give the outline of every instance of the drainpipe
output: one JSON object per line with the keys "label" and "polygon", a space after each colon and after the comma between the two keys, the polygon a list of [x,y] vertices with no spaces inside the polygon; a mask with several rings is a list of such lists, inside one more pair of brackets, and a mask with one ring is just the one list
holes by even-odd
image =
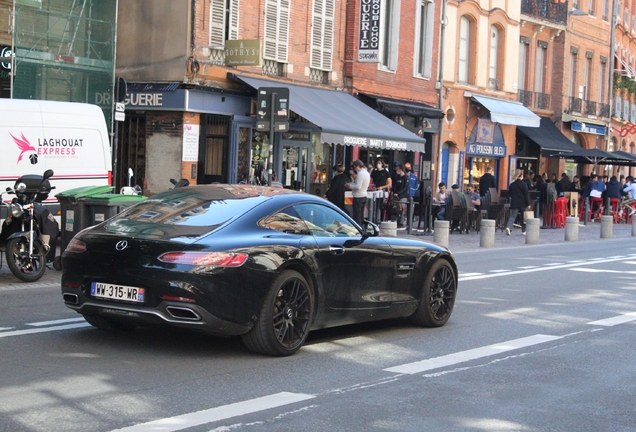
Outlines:
{"label": "drainpipe", "polygon": [[[447,0],[442,0],[442,5],[440,25],[440,36],[438,69],[439,97],[439,109],[443,111],[443,96],[444,92],[443,77],[444,49],[444,45],[446,22],[446,10]],[[438,151],[436,168],[437,180],[433,186],[433,190],[436,190],[436,185],[442,181],[443,138],[444,124],[444,118],[442,118],[439,123],[438,146]]]}
{"label": "drainpipe", "polygon": [[[609,147],[609,144],[611,140],[612,122],[612,116],[614,96],[613,86],[614,84],[614,67],[616,48],[615,43],[616,13],[617,1],[613,0],[611,14],[612,12],[611,22],[610,45],[609,78],[609,108],[610,112],[609,114],[610,122],[609,122],[606,140],[606,151]],[[614,149],[615,151],[619,149]]]}
{"label": "drainpipe", "polygon": [[13,99],[14,89],[14,81],[16,70],[15,42],[15,37],[16,31],[15,27],[16,5],[16,0],[14,0],[12,7],[11,17],[10,21],[11,21],[10,28],[12,36],[11,37],[11,58],[10,62],[11,66],[10,71],[10,98]]}

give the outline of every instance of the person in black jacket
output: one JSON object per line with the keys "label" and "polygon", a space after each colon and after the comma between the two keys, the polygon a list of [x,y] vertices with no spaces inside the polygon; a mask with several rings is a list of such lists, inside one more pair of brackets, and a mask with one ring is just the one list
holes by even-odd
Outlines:
{"label": "person in black jacket", "polygon": [[[510,235],[515,220],[519,212],[523,213],[526,209],[530,211],[531,205],[530,207],[529,191],[527,185],[523,180],[523,170],[517,169],[514,174],[513,181],[510,185],[509,189],[510,201],[510,218],[509,218],[505,234]],[[526,224],[522,216],[521,226],[522,228],[522,234],[525,235]]]}
{"label": "person in black jacket", "polygon": [[484,197],[490,188],[494,188],[497,189],[496,181],[494,176],[492,174],[492,167],[487,165],[486,169],[486,173],[480,178],[479,183],[479,192],[480,196]]}
{"label": "person in black jacket", "polygon": [[612,198],[617,199],[620,201],[622,197],[621,193],[622,191],[622,186],[618,180],[616,176],[612,176],[607,184],[606,193],[606,197],[611,199]]}
{"label": "person in black jacket", "polygon": [[345,208],[345,184],[349,182],[349,176],[344,173],[345,170],[343,165],[339,164],[335,166],[336,168],[337,175],[333,177],[333,178],[329,187],[324,196],[331,202],[346,213],[348,214]]}

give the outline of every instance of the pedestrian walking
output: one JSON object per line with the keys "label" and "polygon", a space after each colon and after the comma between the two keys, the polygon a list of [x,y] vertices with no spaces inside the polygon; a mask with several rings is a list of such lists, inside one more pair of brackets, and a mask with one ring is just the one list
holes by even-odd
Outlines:
{"label": "pedestrian walking", "polygon": [[341,164],[337,164],[336,169],[337,175],[333,177],[329,187],[325,194],[325,198],[326,198],[335,205],[346,213],[348,213],[345,208],[345,186],[349,180],[349,176],[344,173],[346,168]]}
{"label": "pedestrian walking", "polygon": [[509,189],[510,199],[510,215],[506,230],[506,235],[511,235],[511,230],[518,214],[521,213],[521,222],[522,234],[525,235],[526,224],[523,215],[523,211],[531,209],[529,195],[529,191],[527,185],[523,180],[523,170],[517,169],[514,174],[513,181],[510,185]]}

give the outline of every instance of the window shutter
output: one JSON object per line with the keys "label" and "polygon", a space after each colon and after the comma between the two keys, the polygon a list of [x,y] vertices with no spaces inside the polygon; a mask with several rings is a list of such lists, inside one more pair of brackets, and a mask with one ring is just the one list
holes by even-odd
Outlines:
{"label": "window shutter", "polygon": [[334,36],[334,20],[335,0],[314,0],[312,26],[311,59],[310,63],[312,68],[329,71],[332,69],[333,44]]}
{"label": "window shutter", "polygon": [[210,0],[210,21],[209,46],[216,48],[223,48],[225,44],[225,0]]}
{"label": "window shutter", "polygon": [[264,53],[264,58],[284,63],[288,62],[288,39],[290,11],[290,0],[266,0],[265,7]]}
{"label": "window shutter", "polygon": [[229,23],[229,33],[227,39],[230,40],[239,40],[239,12],[240,0],[230,0]]}

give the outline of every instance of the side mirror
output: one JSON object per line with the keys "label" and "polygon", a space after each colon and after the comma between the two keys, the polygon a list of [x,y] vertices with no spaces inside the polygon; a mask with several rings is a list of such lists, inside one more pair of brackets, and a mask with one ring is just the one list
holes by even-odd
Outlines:
{"label": "side mirror", "polygon": [[52,169],[48,169],[44,172],[43,177],[43,179],[46,180],[50,178],[54,175],[54,171]]}
{"label": "side mirror", "polygon": [[380,230],[378,226],[375,224],[367,220],[363,221],[364,235],[365,238],[372,237],[376,237],[380,234]]}

